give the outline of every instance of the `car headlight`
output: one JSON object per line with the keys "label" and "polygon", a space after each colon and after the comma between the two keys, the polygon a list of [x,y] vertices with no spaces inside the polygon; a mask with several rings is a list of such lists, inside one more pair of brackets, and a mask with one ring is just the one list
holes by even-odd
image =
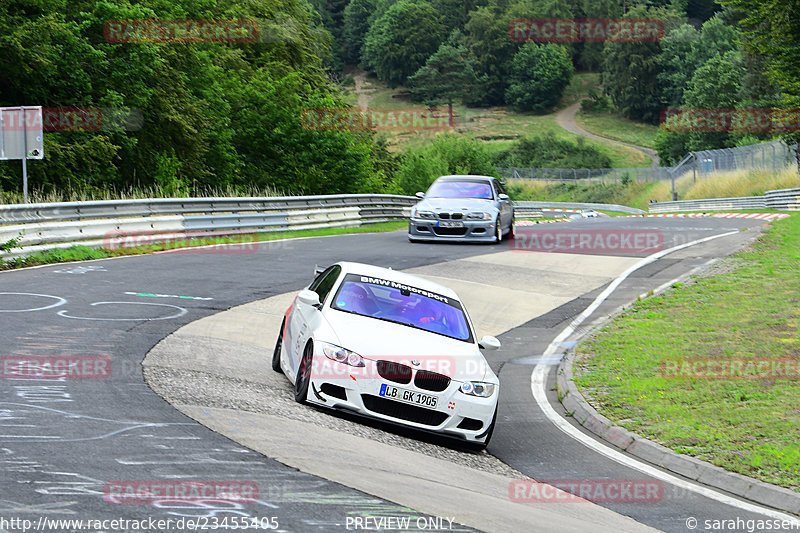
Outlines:
{"label": "car headlight", "polygon": [[435,218],[435,216],[433,212],[427,211],[416,211],[412,212],[412,217],[419,218],[427,219],[431,219]]}
{"label": "car headlight", "polygon": [[474,220],[490,220],[492,219],[492,215],[490,213],[482,212],[472,212],[467,214],[467,219]]}
{"label": "car headlight", "polygon": [[363,367],[365,366],[361,355],[341,347],[332,344],[321,342],[323,354],[330,359],[354,367]]}
{"label": "car headlight", "polygon": [[495,390],[495,385],[490,383],[472,381],[468,381],[461,384],[459,391],[468,395],[487,398],[491,396]]}

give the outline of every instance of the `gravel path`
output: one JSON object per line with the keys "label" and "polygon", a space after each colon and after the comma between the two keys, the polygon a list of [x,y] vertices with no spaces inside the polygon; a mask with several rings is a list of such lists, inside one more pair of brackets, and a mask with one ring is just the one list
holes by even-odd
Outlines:
{"label": "gravel path", "polygon": [[596,135],[589,132],[580,127],[575,121],[575,117],[580,107],[580,103],[578,102],[556,113],[556,122],[564,129],[574,134],[601,141],[613,144],[617,144],[635,149],[643,153],[647,156],[651,158],[651,168],[659,166],[659,159],[656,151],[651,149]]}

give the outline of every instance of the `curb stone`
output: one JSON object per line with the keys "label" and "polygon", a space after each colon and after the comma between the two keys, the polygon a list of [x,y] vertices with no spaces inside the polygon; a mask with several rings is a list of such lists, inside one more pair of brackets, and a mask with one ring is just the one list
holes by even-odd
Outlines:
{"label": "curb stone", "polygon": [[[566,351],[558,366],[556,378],[558,398],[568,413],[586,429],[601,439],[640,459],[703,484],[769,507],[800,516],[800,493],[732,472],[693,457],[679,454],[664,446],[628,431],[617,425],[601,414],[586,401],[574,382],[573,366],[576,354],[577,343]],[[610,321],[628,308],[629,304],[620,307],[593,323],[575,340],[581,340]],[[698,268],[681,276],[672,282],[685,282],[702,269]],[[665,287],[657,293],[666,291]]]}
{"label": "curb stone", "polygon": [[773,485],[733,472],[689,456],[678,454],[670,449],[642,437],[616,425],[589,405],[579,391],[573,380],[573,365],[575,357],[574,347],[569,349],[565,356],[559,364],[557,374],[557,390],[563,406],[582,426],[603,440],[638,458],[703,484],[782,511],[800,515],[800,494],[786,488]]}

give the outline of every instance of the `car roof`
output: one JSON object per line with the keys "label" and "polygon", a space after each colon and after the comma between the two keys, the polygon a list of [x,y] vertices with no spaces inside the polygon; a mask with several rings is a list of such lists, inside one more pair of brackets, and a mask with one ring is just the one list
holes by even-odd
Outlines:
{"label": "car roof", "polygon": [[447,287],[414,275],[378,266],[353,262],[338,262],[345,274],[355,274],[386,279],[432,292],[460,301],[458,295],[451,289]]}
{"label": "car roof", "polygon": [[474,175],[447,175],[439,177],[436,181],[454,181],[466,179],[483,180],[490,181],[498,179],[492,176]]}

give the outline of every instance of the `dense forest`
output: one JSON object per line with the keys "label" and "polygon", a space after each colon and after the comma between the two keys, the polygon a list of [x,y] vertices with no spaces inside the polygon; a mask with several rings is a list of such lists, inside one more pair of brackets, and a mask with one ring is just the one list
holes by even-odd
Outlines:
{"label": "dense forest", "polygon": [[[480,141],[448,132],[406,153],[389,152],[385,140],[371,131],[315,131],[303,126],[304,110],[347,106],[342,83],[346,66],[358,65],[391,87],[406,86],[412,99],[432,106],[460,101],[470,106],[508,106],[520,112],[545,113],[555,106],[575,71],[602,72],[602,90],[583,105],[612,109],[633,120],[657,124],[665,108],[800,108],[800,18],[795,0],[731,0],[719,4],[709,0],[308,0],[141,0],[4,0],[0,5],[0,106],[23,105],[101,110],[108,115],[137,116],[137,121],[107,120],[98,128],[70,128],[45,134],[45,160],[28,165],[31,185],[38,189],[115,190],[156,185],[169,195],[184,196],[215,188],[246,191],[272,189],[287,193],[414,192],[424,187],[431,176],[451,172],[492,173],[498,163],[558,167],[558,152],[576,153],[575,166],[604,166],[608,162],[582,145],[544,138],[524,139],[506,151],[490,154]],[[646,42],[537,43],[513,38],[508,29],[513,19],[625,18],[658,20],[664,27],[663,39]],[[257,20],[259,38],[216,42],[120,42],[108,38],[108,21],[154,20]],[[690,150],[747,144],[776,135],[770,132],[694,132],[661,130],[655,142],[664,161],[673,162]],[[20,189],[20,165],[1,162],[0,189]]]}

